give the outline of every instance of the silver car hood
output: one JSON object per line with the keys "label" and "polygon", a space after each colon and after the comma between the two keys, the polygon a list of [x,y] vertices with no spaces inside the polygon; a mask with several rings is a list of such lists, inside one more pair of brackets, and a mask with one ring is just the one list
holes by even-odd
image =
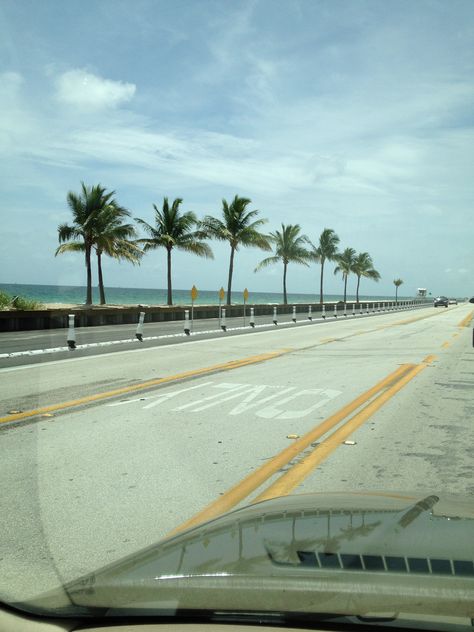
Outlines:
{"label": "silver car hood", "polygon": [[431,493],[344,493],[294,495],[266,501],[235,510],[206,523],[158,543],[38,598],[33,605],[39,608],[105,608],[111,611],[170,611],[205,608],[247,610],[287,609],[293,611],[362,614],[389,611],[474,617],[474,501],[470,498]]}

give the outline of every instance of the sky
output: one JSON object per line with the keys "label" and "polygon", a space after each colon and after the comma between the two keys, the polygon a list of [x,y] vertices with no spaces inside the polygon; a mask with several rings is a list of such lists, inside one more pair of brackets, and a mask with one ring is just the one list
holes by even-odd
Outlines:
{"label": "sky", "polygon": [[[400,294],[411,297],[422,286],[434,295],[467,296],[474,292],[473,274],[474,128],[474,3],[470,0],[139,0],[0,0],[0,283],[85,285],[85,264],[80,254],[53,255],[58,244],[57,226],[72,219],[66,201],[67,191],[79,191],[80,183],[105,185],[133,215],[153,224],[153,204],[161,205],[164,196],[183,199],[182,210],[220,216],[223,199],[231,200],[236,194],[252,199],[252,207],[268,220],[265,231],[296,223],[314,244],[325,227],[336,230],[341,246],[371,253],[381,282],[362,281],[362,294],[393,294],[393,279],[404,279]],[[213,242],[214,261],[174,253],[173,287],[215,290],[226,284],[229,250],[226,244]],[[166,286],[165,251],[148,252],[139,267],[107,260],[104,265],[105,286],[162,288]],[[279,265],[254,273],[255,265],[268,254],[255,249],[240,249],[235,258],[234,290],[281,291],[282,270]],[[319,266],[289,266],[288,292],[319,292]],[[330,264],[326,275],[325,292],[339,294],[344,286]],[[349,291],[354,291],[355,278],[349,278]]]}

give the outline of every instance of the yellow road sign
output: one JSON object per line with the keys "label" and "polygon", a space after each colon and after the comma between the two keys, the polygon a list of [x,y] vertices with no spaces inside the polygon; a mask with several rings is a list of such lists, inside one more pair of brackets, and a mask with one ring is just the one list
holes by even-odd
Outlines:
{"label": "yellow road sign", "polygon": [[192,301],[195,301],[197,299],[198,295],[198,291],[195,285],[194,284],[191,290],[191,297]]}
{"label": "yellow road sign", "polygon": [[248,299],[249,295],[248,289],[246,287],[243,292],[243,296],[245,303]]}
{"label": "yellow road sign", "polygon": [[224,300],[225,296],[225,291],[223,287],[221,287],[221,289],[219,291],[219,298],[221,301]]}

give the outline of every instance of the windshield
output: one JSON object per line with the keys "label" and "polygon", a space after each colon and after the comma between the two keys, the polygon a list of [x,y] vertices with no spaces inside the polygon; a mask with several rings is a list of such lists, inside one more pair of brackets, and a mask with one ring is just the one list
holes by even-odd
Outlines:
{"label": "windshield", "polygon": [[256,614],[377,618],[410,626],[469,625],[474,616],[473,459],[474,372],[472,338],[472,268],[474,4],[468,1],[443,2],[291,0],[115,1],[3,0],[0,4],[0,125],[2,246],[0,256],[0,602],[5,607],[45,616],[94,617]]}

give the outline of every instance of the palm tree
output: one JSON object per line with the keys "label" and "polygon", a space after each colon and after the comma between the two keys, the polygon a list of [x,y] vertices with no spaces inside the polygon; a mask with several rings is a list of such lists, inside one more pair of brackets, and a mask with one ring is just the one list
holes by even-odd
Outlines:
{"label": "palm tree", "polygon": [[222,241],[229,242],[231,251],[228,275],[227,298],[227,305],[231,304],[232,280],[235,254],[239,246],[250,247],[256,247],[268,251],[271,247],[267,236],[259,232],[259,228],[266,223],[267,219],[255,219],[259,212],[258,210],[247,211],[251,199],[235,196],[230,204],[223,198],[222,203],[223,220],[207,215],[201,223],[202,230],[210,237]]}
{"label": "palm tree", "polygon": [[344,282],[344,303],[346,303],[347,289],[347,282],[349,274],[352,272],[356,254],[356,251],[352,248],[346,248],[343,252],[337,255],[335,259],[337,261],[337,265],[334,270],[334,274],[342,273],[342,275]]}
{"label": "palm tree", "polygon": [[398,288],[403,284],[403,280],[399,278],[393,281],[393,283],[395,286],[396,294],[395,296],[396,300],[396,304],[398,304]]}
{"label": "palm tree", "polygon": [[313,246],[313,259],[321,264],[320,283],[320,304],[324,303],[323,292],[323,288],[324,266],[326,261],[334,261],[338,253],[338,246],[340,239],[333,229],[324,228],[319,238],[319,242],[317,246]]}
{"label": "palm tree", "polygon": [[58,226],[58,236],[60,244],[55,253],[56,256],[65,252],[84,252],[87,277],[86,305],[92,305],[92,284],[91,253],[94,245],[95,229],[95,224],[98,214],[111,202],[114,192],[106,193],[106,189],[100,185],[88,187],[82,181],[81,186],[81,192],[77,194],[71,191],[67,195],[67,202],[73,216],[73,224],[71,225],[65,223]]}
{"label": "palm tree", "polygon": [[112,200],[97,216],[94,228],[94,247],[97,255],[98,273],[98,281],[100,297],[100,304],[106,304],[102,270],[102,255],[104,254],[118,260],[126,260],[134,264],[138,264],[143,252],[137,245],[134,240],[137,236],[136,230],[132,224],[123,224],[122,221],[131,215],[129,211],[121,207]]}
{"label": "palm tree", "polygon": [[290,262],[308,266],[308,261],[311,257],[311,253],[305,248],[305,244],[310,244],[309,239],[304,235],[300,235],[300,227],[298,224],[285,226],[283,223],[281,232],[277,230],[269,234],[269,240],[273,242],[275,246],[275,255],[262,260],[255,269],[255,272],[265,267],[279,262],[283,262],[283,294],[284,304],[287,305],[287,289],[286,285],[287,267]]}
{"label": "palm tree", "polygon": [[180,213],[181,198],[175,199],[170,207],[167,196],[165,196],[161,211],[154,203],[155,217],[155,228],[140,218],[134,218],[145,230],[149,234],[148,238],[137,239],[137,243],[144,243],[144,251],[164,247],[167,252],[167,304],[172,306],[172,252],[174,248],[195,254],[202,257],[213,258],[213,254],[208,244],[203,241],[205,235],[202,230],[197,230],[199,223],[194,212]]}
{"label": "palm tree", "polygon": [[380,275],[378,271],[374,269],[371,256],[367,252],[363,252],[356,255],[352,269],[352,271],[357,277],[356,301],[359,303],[359,290],[361,277],[368,278],[378,282],[380,279]]}

